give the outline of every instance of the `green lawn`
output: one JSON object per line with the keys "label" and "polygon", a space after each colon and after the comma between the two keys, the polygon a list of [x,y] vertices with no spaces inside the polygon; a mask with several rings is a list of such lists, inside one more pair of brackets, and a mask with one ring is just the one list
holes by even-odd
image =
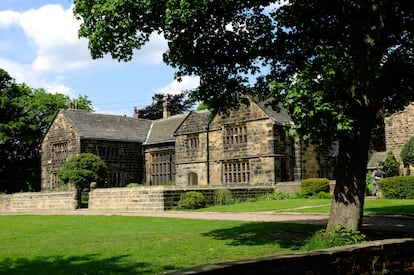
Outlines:
{"label": "green lawn", "polygon": [[[68,216],[16,215],[14,216],[0,216],[0,274],[161,274],[196,265],[294,252],[300,251],[305,239],[321,228],[321,226],[265,222],[220,221],[141,217],[109,216]],[[312,212],[329,213],[330,200],[315,200],[295,199],[290,200],[247,202],[226,206],[207,208],[199,211],[216,211],[239,212],[245,211],[304,212]],[[366,200],[365,214],[387,214],[410,215],[414,214],[414,200]]]}
{"label": "green lawn", "polygon": [[321,227],[311,225],[257,222],[216,221],[161,218],[109,216],[28,216],[0,216],[0,274],[160,274],[196,265],[239,259],[294,252],[299,250],[304,240]]}
{"label": "green lawn", "polygon": [[[197,210],[203,212],[248,212],[271,211],[276,213],[281,212],[317,213],[324,213],[328,214],[330,211],[331,199],[287,199],[285,200],[259,201],[253,202],[246,202],[229,205],[219,206],[214,206]],[[364,214],[369,215],[414,215],[414,200],[402,200],[380,199],[370,199],[365,201]]]}

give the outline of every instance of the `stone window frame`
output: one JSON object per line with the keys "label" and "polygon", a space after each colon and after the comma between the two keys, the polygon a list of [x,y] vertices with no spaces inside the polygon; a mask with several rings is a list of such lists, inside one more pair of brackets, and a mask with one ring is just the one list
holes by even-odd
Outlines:
{"label": "stone window frame", "polygon": [[223,127],[223,145],[225,149],[233,148],[234,147],[243,146],[247,145],[248,137],[248,133],[247,126],[244,122],[244,124],[237,124],[227,125]]}
{"label": "stone window frame", "polygon": [[98,155],[102,158],[117,158],[119,155],[119,150],[120,150],[118,146],[112,146],[102,145],[98,145]]}
{"label": "stone window frame", "polygon": [[223,182],[226,184],[245,184],[250,182],[250,164],[248,160],[243,160],[241,161],[233,161],[225,162],[222,164],[223,178]]}
{"label": "stone window frame", "polygon": [[[151,183],[153,185],[158,185],[167,183],[175,180],[175,150],[161,150],[163,151],[158,151],[151,153]],[[152,181],[155,180],[155,182]]]}
{"label": "stone window frame", "polygon": [[62,141],[54,143],[51,144],[52,154],[52,160],[55,162],[62,163],[62,164],[68,159],[69,155],[69,141],[65,140],[67,141]]}
{"label": "stone window frame", "polygon": [[200,143],[199,136],[198,134],[188,134],[186,140],[187,144],[187,148],[190,150],[196,150],[200,147]]}

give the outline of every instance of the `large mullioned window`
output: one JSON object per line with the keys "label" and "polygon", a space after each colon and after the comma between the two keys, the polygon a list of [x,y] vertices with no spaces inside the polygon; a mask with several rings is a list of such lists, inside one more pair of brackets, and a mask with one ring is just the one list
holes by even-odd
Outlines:
{"label": "large mullioned window", "polygon": [[223,171],[224,183],[227,184],[234,184],[249,183],[250,179],[250,166],[248,161],[240,161],[238,162],[233,162],[223,163]]}
{"label": "large mullioned window", "polygon": [[225,148],[241,145],[245,145],[247,142],[247,129],[246,125],[239,125],[235,126],[229,126],[224,128],[223,142]]}

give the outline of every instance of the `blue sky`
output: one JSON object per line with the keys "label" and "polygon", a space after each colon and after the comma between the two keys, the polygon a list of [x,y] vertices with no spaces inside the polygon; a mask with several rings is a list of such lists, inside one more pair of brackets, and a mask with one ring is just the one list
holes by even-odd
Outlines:
{"label": "blue sky", "polygon": [[4,69],[19,83],[24,83],[33,88],[42,88],[51,93],[63,93],[73,97],[84,95],[88,96],[95,108],[96,112],[131,116],[133,107],[142,108],[152,103],[151,97],[155,93],[176,93],[197,87],[199,82],[197,78],[191,77],[184,78],[182,82],[174,81],[174,69],[162,63],[162,53],[168,48],[164,37],[154,34],[148,44],[128,63],[120,63],[108,57],[98,60],[92,60],[88,52],[86,39],[78,39],[77,34],[79,23],[73,17],[71,8],[74,1],[68,0],[0,0],[0,68]]}

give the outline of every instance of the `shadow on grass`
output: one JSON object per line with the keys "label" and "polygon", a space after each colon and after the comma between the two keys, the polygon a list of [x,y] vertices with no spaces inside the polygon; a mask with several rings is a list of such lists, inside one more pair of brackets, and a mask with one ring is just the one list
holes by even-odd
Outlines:
{"label": "shadow on grass", "polygon": [[315,233],[317,231],[325,227],[321,225],[306,224],[288,223],[266,222],[252,222],[230,228],[214,230],[206,233],[203,235],[220,240],[229,240],[229,245],[254,245],[273,244],[278,245],[283,248],[290,248],[288,249],[296,250],[303,246],[305,240]]}
{"label": "shadow on grass", "polygon": [[154,274],[156,271],[160,273],[169,272],[181,268],[173,266],[158,267],[146,262],[142,262],[132,263],[125,259],[128,255],[112,257],[103,259],[94,253],[89,255],[67,257],[63,256],[35,257],[33,259],[19,258],[16,259],[8,258],[0,260],[0,274],[69,274]]}
{"label": "shadow on grass", "polygon": [[413,216],[414,212],[414,204],[410,205],[391,206],[371,207],[365,207],[363,212],[378,215],[400,215]]}

